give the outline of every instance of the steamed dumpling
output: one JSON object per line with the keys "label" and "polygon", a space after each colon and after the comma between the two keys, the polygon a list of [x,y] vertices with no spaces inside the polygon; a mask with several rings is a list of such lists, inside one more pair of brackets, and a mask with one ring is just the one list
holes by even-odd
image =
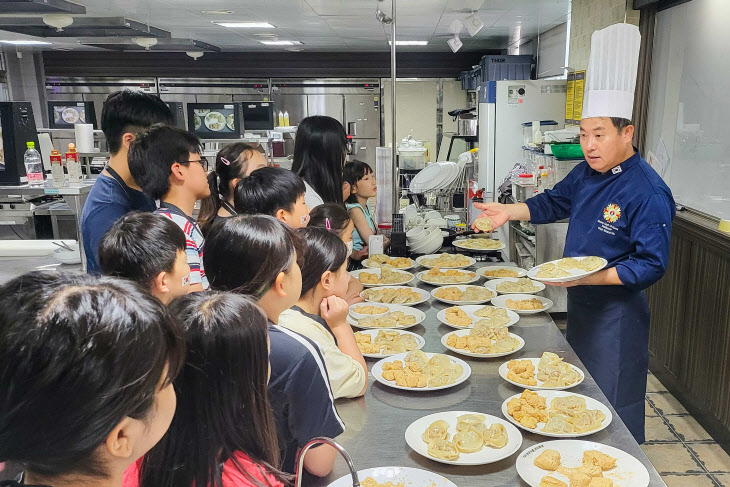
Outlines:
{"label": "steamed dumpling", "polygon": [[422,436],[423,441],[430,444],[431,443],[438,440],[444,440],[448,439],[448,432],[449,426],[448,422],[441,420],[432,423],[424,432]]}
{"label": "steamed dumpling", "polygon": [[585,398],[573,395],[569,395],[571,396],[557,397],[552,400],[550,404],[550,409],[555,412],[569,416],[575,416],[582,411],[587,409]]}
{"label": "steamed dumpling", "polygon": [[503,448],[508,442],[508,437],[506,428],[501,423],[494,423],[482,433],[484,445],[494,448]]}
{"label": "steamed dumpling", "polygon": [[463,453],[472,453],[481,450],[483,445],[483,438],[479,431],[473,428],[469,428],[459,432],[454,436],[453,441],[459,451]]}
{"label": "steamed dumpling", "polygon": [[579,412],[573,419],[572,422],[577,433],[582,433],[591,431],[600,428],[605,417],[605,414],[599,410],[587,410]]}
{"label": "steamed dumpling", "polygon": [[459,456],[459,451],[453,442],[446,440],[437,440],[429,444],[428,450],[428,454],[436,458],[447,460],[456,460]]}
{"label": "steamed dumpling", "polygon": [[553,416],[548,420],[543,429],[543,431],[548,433],[563,434],[569,434],[574,432],[574,426],[570,423],[562,416]]}

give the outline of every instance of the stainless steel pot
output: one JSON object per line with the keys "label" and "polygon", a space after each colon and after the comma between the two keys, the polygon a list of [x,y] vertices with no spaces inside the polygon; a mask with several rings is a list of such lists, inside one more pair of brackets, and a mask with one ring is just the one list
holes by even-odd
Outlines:
{"label": "stainless steel pot", "polygon": [[[477,129],[478,120],[476,117],[468,118],[463,118],[460,116],[457,121],[457,135],[462,136],[478,136],[478,127]],[[463,114],[468,116],[469,114]]]}

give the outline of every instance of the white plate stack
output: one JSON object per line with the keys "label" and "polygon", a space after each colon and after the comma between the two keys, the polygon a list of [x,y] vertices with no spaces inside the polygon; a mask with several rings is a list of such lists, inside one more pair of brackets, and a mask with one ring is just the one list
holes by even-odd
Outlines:
{"label": "white plate stack", "polygon": [[461,168],[459,164],[448,161],[444,161],[431,164],[419,172],[413,179],[410,184],[409,188],[412,193],[416,194],[445,189],[449,187],[459,176],[461,172]]}
{"label": "white plate stack", "polygon": [[410,251],[416,254],[432,254],[439,250],[443,244],[443,236],[439,227],[430,227],[418,226],[408,231],[406,234],[407,245]]}

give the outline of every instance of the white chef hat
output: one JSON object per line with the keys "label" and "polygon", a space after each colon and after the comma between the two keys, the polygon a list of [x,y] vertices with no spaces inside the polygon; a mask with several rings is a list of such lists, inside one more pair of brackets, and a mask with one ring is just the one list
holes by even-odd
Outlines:
{"label": "white chef hat", "polygon": [[622,23],[615,24],[593,33],[591,40],[591,49],[586,77],[585,100],[583,105],[582,118],[603,117],[618,117],[631,120],[632,116],[634,96],[637,74],[639,53],[641,38],[638,27],[630,24]]}

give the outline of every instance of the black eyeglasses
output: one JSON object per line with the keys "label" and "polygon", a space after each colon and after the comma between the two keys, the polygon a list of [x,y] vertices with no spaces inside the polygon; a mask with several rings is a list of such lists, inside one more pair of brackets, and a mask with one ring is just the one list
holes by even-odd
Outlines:
{"label": "black eyeglasses", "polygon": [[207,172],[209,169],[209,162],[207,158],[203,156],[201,156],[200,160],[176,161],[180,164],[188,165],[191,163],[196,163],[201,164],[202,168]]}

